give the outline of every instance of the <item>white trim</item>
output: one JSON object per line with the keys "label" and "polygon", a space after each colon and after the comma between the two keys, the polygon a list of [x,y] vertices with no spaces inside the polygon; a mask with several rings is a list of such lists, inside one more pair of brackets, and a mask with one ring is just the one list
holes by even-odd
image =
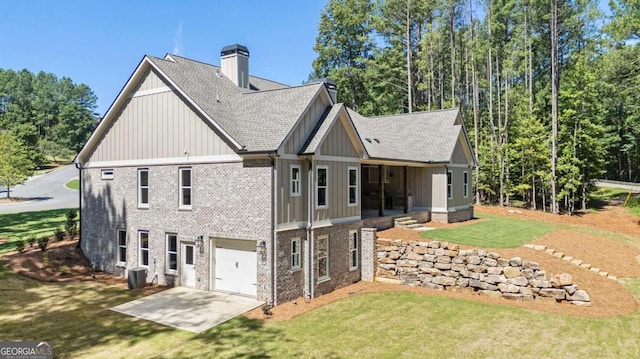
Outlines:
{"label": "white trim", "polygon": [[471,166],[467,164],[447,164],[447,167],[450,168],[470,168]]}
{"label": "white trim", "polygon": [[451,171],[447,171],[446,174],[446,183],[447,199],[449,200],[453,199],[453,174]]}
{"label": "white trim", "polygon": [[[173,274],[178,271],[180,259],[179,256],[180,240],[179,242],[177,233],[165,233],[165,272],[168,273]],[[175,252],[169,250],[169,237],[174,235],[176,243],[176,248]],[[176,269],[169,269],[170,261],[170,253],[175,253],[176,257]]]}
{"label": "white trim", "polygon": [[[138,233],[138,264],[139,266],[148,268],[151,261],[150,250],[150,240],[149,231],[139,230]],[[143,264],[142,260],[142,256],[143,248],[141,244],[142,244],[142,234],[145,233],[147,238],[147,245],[146,249],[147,257],[147,265]]]}
{"label": "white trim", "polygon": [[473,207],[473,205],[463,205],[459,206],[446,208],[442,207],[426,207],[425,210],[438,213],[454,212],[459,210],[468,209]]}
{"label": "white trim", "polygon": [[[289,167],[289,191],[290,197],[300,197],[301,195],[301,184],[302,184],[301,180],[302,174],[301,169],[301,165],[299,164],[291,164]],[[294,168],[298,170],[298,174],[297,179],[293,179],[293,172]],[[295,192],[293,191],[294,187],[294,181],[298,182],[297,183],[297,191]]]}
{"label": "white trim", "polygon": [[306,228],[307,222],[305,221],[300,221],[298,222],[294,222],[279,224],[276,227],[276,231],[279,232],[291,230],[298,229]]}
{"label": "white trim", "polygon": [[[315,202],[316,206],[316,209],[327,209],[329,206],[329,167],[326,165],[316,165],[315,172],[315,184],[314,182],[315,191],[314,195],[316,198]],[[323,205],[319,205],[319,201],[318,192],[319,188],[318,181],[319,175],[318,177],[318,172],[321,168],[325,170],[325,185],[321,188],[325,188],[325,196],[324,200],[325,204]]]}
{"label": "white trim", "polygon": [[[127,247],[128,243],[127,239],[128,239],[127,231],[126,229],[118,228],[116,231],[116,252],[117,250],[116,257],[116,265],[119,266],[126,266],[127,260],[127,254],[128,250]],[[124,247],[125,250],[125,254],[124,261],[121,261],[120,254],[120,248]],[[124,233],[125,237],[124,236],[125,242],[124,246],[120,244],[120,233]]]}
{"label": "white trim", "polygon": [[138,91],[134,93],[129,97],[134,98],[145,96],[169,92],[172,92],[172,88],[165,86],[163,87],[150,89],[146,90]]}
{"label": "white trim", "polygon": [[321,258],[319,254],[317,256],[318,268],[318,272],[317,283],[322,283],[320,282],[328,281],[330,278],[330,272],[329,274],[330,264],[329,260],[330,252],[330,240],[329,235],[326,234],[322,235],[318,235],[317,240],[318,244],[322,238],[326,238],[326,263],[325,267],[326,271],[326,275],[321,277],[320,272],[320,258]]}
{"label": "white trim", "polygon": [[[347,169],[347,206],[350,207],[357,207],[359,204],[359,191],[360,187],[359,182],[360,184],[359,172],[358,167],[352,166],[348,166]],[[355,203],[350,203],[351,198],[350,193],[351,189],[353,186],[350,182],[350,175],[351,171],[355,171],[356,173],[356,178],[355,189],[356,193],[355,198]]]}
{"label": "white trim", "polygon": [[301,160],[302,158],[302,156],[300,156],[293,154],[281,154],[283,155],[278,155],[278,158],[285,160]]}
{"label": "white trim", "polygon": [[[349,243],[349,251],[348,249],[349,257],[349,271],[353,271],[359,269],[359,252],[360,248],[359,243],[359,235],[358,230],[350,230],[348,239]],[[354,233],[355,235],[355,242],[352,242],[353,238]],[[352,263],[352,260],[355,258],[355,262],[356,263]],[[355,250],[355,257],[354,257],[353,253]]]}
{"label": "white trim", "polygon": [[355,157],[347,157],[335,156],[317,155],[319,156],[314,156],[314,159],[320,161],[342,162],[347,162],[360,163],[361,158]]}
{"label": "white trim", "polygon": [[[191,167],[181,167],[178,169],[179,185],[179,209],[192,209],[193,201],[193,173]],[[183,171],[187,170],[189,171],[190,182],[188,186],[183,186]],[[183,190],[189,188],[189,204],[183,204]]]}
{"label": "white trim", "polygon": [[227,155],[202,156],[186,157],[159,158],[145,159],[124,160],[114,161],[105,161],[87,162],[81,168],[121,167],[149,166],[158,165],[178,165],[210,163],[231,163],[242,162],[243,158],[235,154],[231,154]]}
{"label": "white trim", "polygon": [[468,186],[469,184],[469,175],[468,171],[463,171],[463,196],[464,198],[468,198],[469,190]]}
{"label": "white trim", "polygon": [[[295,237],[291,239],[291,244],[290,248],[291,252],[290,257],[291,261],[291,265],[290,270],[294,271],[296,270],[300,270],[302,267],[302,260],[301,262],[302,257],[301,244],[302,242],[300,237]],[[297,265],[294,265],[294,254],[297,254]],[[297,250],[298,251],[294,252],[294,242],[297,243],[297,247],[296,245]]]}
{"label": "white trim", "polygon": [[312,229],[314,229],[331,226],[333,225],[337,225],[355,222],[362,220],[360,216],[354,216],[352,217],[347,217],[330,219],[318,221],[315,221],[313,224]]}
{"label": "white trim", "polygon": [[101,172],[101,180],[112,180],[114,177],[114,170],[111,168],[107,168],[109,169],[102,169]]}
{"label": "white trim", "polygon": [[[137,202],[138,208],[149,208],[149,204],[150,200],[149,195],[150,195],[149,186],[149,169],[147,168],[138,168],[137,172],[138,174],[137,188],[138,196],[138,200]],[[147,177],[147,182],[146,186],[143,187],[141,183],[141,174],[146,171]],[[146,188],[147,196],[147,201],[146,203],[142,203],[142,190]]]}

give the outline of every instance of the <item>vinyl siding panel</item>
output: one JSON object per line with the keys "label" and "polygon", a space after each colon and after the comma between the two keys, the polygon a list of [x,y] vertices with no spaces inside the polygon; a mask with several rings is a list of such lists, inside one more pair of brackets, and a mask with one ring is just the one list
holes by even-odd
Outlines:
{"label": "vinyl siding panel", "polygon": [[284,147],[286,154],[298,154],[315,128],[318,121],[330,105],[329,99],[321,92],[303,115],[301,120],[298,126],[294,128]]}
{"label": "vinyl siding panel", "polygon": [[337,120],[327,135],[320,149],[320,154],[325,155],[348,157],[354,158],[359,156],[350,139],[341,121]]}
{"label": "vinyl siding panel", "polygon": [[435,209],[439,209],[446,208],[447,204],[447,180],[446,171],[444,167],[438,168],[430,168],[427,170],[431,173],[432,183],[431,190],[431,194],[432,202],[431,207]]}
{"label": "vinyl siding panel", "polygon": [[[453,195],[452,199],[448,200],[449,207],[456,207],[470,204],[472,203],[470,183],[471,183],[471,170],[463,168],[449,168],[449,170],[452,174]],[[469,185],[467,198],[465,199],[463,189],[464,185],[463,172],[468,172],[468,177]]]}
{"label": "vinyl siding panel", "polygon": [[409,187],[410,193],[413,198],[413,207],[423,208],[430,207],[429,199],[431,192],[432,182],[428,168],[416,168],[408,167]]}
{"label": "vinyl siding panel", "polygon": [[[308,221],[308,161],[288,160],[278,159],[276,164],[277,168],[277,224],[293,223],[304,221]],[[300,185],[300,196],[290,196],[291,188],[291,183],[290,179],[291,173],[291,165],[299,165],[301,170]]]}
{"label": "vinyl siding panel", "polygon": [[[128,99],[110,128],[105,133],[93,152],[89,157],[88,162],[163,158],[184,157],[187,150],[189,157],[199,156],[230,155],[235,153],[213,129],[173,92],[163,92]],[[156,83],[160,80],[151,71],[146,80],[139,88],[154,88],[167,86],[163,83]],[[154,83],[147,87],[147,82]]]}
{"label": "vinyl siding panel", "polygon": [[471,156],[471,155],[468,151],[464,151],[466,146],[463,147],[463,138],[465,138],[461,136],[458,141],[454,149],[452,157],[452,163],[459,164],[468,164],[473,162],[466,156]]}
{"label": "vinyl siding panel", "polygon": [[[328,208],[324,209],[317,209],[315,205],[318,200],[314,198],[314,220],[319,221],[332,219],[352,217],[361,215],[361,211],[362,187],[360,182],[358,188],[358,206],[348,206],[348,185],[347,183],[348,177],[347,167],[357,167],[360,172],[360,166],[358,162],[342,162],[320,161],[314,161],[314,182],[313,191],[315,196],[317,195],[315,187],[315,167],[324,165],[328,167]],[[358,179],[362,178],[358,172]]]}

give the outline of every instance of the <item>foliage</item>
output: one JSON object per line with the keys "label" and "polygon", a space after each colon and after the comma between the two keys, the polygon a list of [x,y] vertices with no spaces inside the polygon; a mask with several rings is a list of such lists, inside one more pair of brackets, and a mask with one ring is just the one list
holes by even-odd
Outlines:
{"label": "foliage", "polygon": [[58,242],[64,240],[65,235],[65,231],[59,228],[56,228],[54,232],[54,236]]}
{"label": "foliage", "polygon": [[70,268],[66,265],[61,265],[58,269],[60,275],[66,275],[70,273]]}
{"label": "foliage", "polygon": [[15,242],[15,249],[19,252],[21,253],[22,252],[25,250],[25,241],[23,240],[18,240],[16,241]]}
{"label": "foliage", "polygon": [[42,72],[35,74],[25,69],[20,71],[6,70],[0,69],[0,130],[11,130],[28,149],[27,156],[36,166],[42,164],[46,157],[70,159],[84,144],[97,124],[97,119],[94,113],[97,99],[89,87],[83,84],[77,84],[67,77],[59,78],[54,74]]}
{"label": "foliage", "polygon": [[70,209],[56,209],[54,210],[48,210],[32,212],[12,213],[6,213],[0,214],[0,237],[9,238],[8,242],[0,244],[0,254],[13,250],[16,240],[32,237],[51,236],[55,229],[63,226],[65,222],[65,215]]}
{"label": "foliage", "polygon": [[541,237],[553,230],[553,225],[546,223],[536,221],[489,215],[478,216],[481,220],[476,223],[447,229],[439,229],[422,232],[422,237],[431,239],[442,240],[454,243],[487,248],[516,248],[532,241],[537,238]]}
{"label": "foliage", "polygon": [[33,246],[37,241],[38,240],[36,236],[29,236],[26,241],[29,245],[30,247],[34,247]]}
{"label": "foliage", "polygon": [[28,157],[28,148],[13,134],[9,131],[4,131],[0,129],[0,183],[6,187],[6,197],[10,198],[10,189],[26,180],[33,170],[33,163]]}
{"label": "foliage", "polygon": [[43,236],[45,237],[40,237],[38,240],[38,245],[41,251],[45,251],[49,243],[49,237],[47,236]]}
{"label": "foliage", "polygon": [[72,209],[73,210],[69,210],[66,214],[65,229],[68,235],[71,237],[75,236],[78,233],[77,228],[77,220],[76,222],[77,215],[77,211]]}

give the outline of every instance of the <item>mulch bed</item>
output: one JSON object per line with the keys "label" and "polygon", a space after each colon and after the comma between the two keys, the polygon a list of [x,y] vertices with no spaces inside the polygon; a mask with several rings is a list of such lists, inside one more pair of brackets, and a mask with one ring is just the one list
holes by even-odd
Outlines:
{"label": "mulch bed", "polygon": [[0,198],[0,204],[4,204],[15,203],[23,202],[32,200],[32,198],[10,197],[12,198],[1,197],[3,198]]}

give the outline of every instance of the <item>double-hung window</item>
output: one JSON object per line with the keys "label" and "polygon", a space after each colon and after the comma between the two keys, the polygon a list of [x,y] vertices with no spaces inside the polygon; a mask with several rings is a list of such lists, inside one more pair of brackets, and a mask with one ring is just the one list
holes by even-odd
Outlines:
{"label": "double-hung window", "polygon": [[166,242],[167,253],[166,257],[167,265],[167,271],[172,272],[177,271],[178,249],[178,242],[176,234],[166,234]]}
{"label": "double-hung window", "polygon": [[453,198],[452,185],[452,174],[449,170],[447,173],[447,197],[448,199],[452,199]]}
{"label": "double-hung window", "polygon": [[119,265],[125,265],[127,260],[126,261],[127,255],[127,234],[126,230],[122,230],[120,229],[118,230],[117,231],[117,261]]}
{"label": "double-hung window", "polygon": [[468,198],[468,172],[464,171],[466,172],[463,172],[463,192],[464,198]]}
{"label": "double-hung window", "polygon": [[318,237],[317,241],[318,273],[318,281],[321,281],[329,279],[329,238],[326,234]]}
{"label": "double-hung window", "polygon": [[139,231],[139,266],[149,266],[149,232],[145,231]]}
{"label": "double-hung window", "polygon": [[355,229],[349,232],[349,270],[352,271],[358,269],[358,233]]}
{"label": "double-hung window", "polygon": [[148,208],[149,204],[149,169],[138,169],[138,207]]}
{"label": "double-hung window", "polygon": [[324,208],[328,207],[328,166],[317,166],[316,171],[316,201],[317,199],[316,207],[320,208]]}
{"label": "double-hung window", "polygon": [[293,238],[291,241],[291,270],[297,270],[301,268],[301,242],[300,238]]}
{"label": "double-hung window", "polygon": [[291,165],[290,168],[290,196],[299,196],[301,195],[300,188],[301,180],[300,182],[301,176],[301,169],[300,165]]}
{"label": "double-hung window", "polygon": [[358,172],[357,167],[348,167],[347,173],[348,175],[348,206],[358,206]]}
{"label": "double-hung window", "polygon": [[179,207],[185,209],[191,209],[192,203],[192,172],[191,168],[179,168],[179,183],[180,191],[179,195],[180,197]]}

